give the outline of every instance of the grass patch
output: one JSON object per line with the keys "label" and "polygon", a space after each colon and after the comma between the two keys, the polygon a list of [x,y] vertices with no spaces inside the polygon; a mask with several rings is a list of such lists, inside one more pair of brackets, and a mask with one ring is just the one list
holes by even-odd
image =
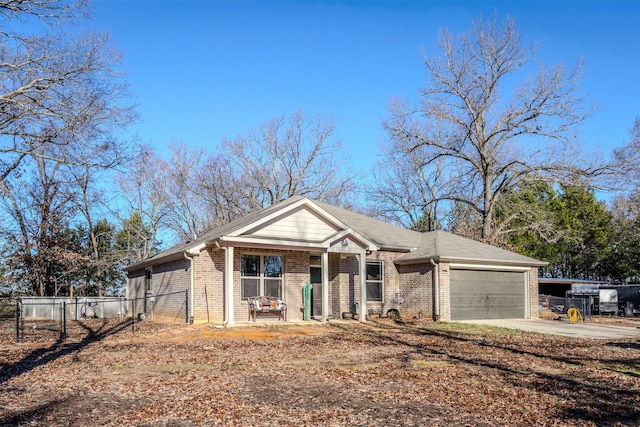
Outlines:
{"label": "grass patch", "polygon": [[511,336],[521,334],[520,330],[495,326],[452,322],[437,322],[419,326],[419,329],[441,332],[453,336]]}
{"label": "grass patch", "polygon": [[640,378],[640,369],[633,369],[623,368],[619,368],[617,369],[612,369],[617,372],[624,374],[629,375]]}
{"label": "grass patch", "polygon": [[613,363],[613,364],[602,362],[598,363],[594,363],[593,366],[597,368],[606,370],[638,378],[640,378],[640,365],[636,364],[633,364],[629,366],[622,366],[619,364]]}

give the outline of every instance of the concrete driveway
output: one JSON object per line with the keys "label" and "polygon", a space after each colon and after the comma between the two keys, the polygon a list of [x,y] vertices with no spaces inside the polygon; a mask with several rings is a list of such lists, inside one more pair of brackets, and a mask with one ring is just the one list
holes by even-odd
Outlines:
{"label": "concrete driveway", "polygon": [[590,323],[571,323],[567,321],[532,319],[492,319],[490,320],[473,320],[465,321],[465,323],[488,325],[507,328],[517,329],[530,332],[534,332],[580,338],[609,339],[640,339],[640,328],[636,328],[606,325]]}

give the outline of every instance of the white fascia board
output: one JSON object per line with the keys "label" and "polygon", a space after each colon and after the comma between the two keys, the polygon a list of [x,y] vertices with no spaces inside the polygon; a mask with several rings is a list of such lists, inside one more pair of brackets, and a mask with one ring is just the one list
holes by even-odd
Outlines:
{"label": "white fascia board", "polygon": [[206,243],[201,243],[199,244],[186,250],[186,253],[190,255],[199,255],[202,250],[206,248]]}
{"label": "white fascia board", "polygon": [[451,262],[450,265],[450,269],[461,270],[483,270],[504,271],[523,272],[530,271],[530,267],[526,266],[521,266],[489,264],[471,264],[459,263]]}
{"label": "white fascia board", "polygon": [[290,205],[273,212],[259,220],[238,229],[228,234],[228,236],[239,236],[248,231],[254,229],[260,225],[268,223],[274,219],[298,208],[302,206],[306,206],[311,210],[320,216],[326,221],[338,228],[343,229],[348,228],[346,225],[331,215],[326,211],[308,199],[304,198]]}
{"label": "white fascia board", "polygon": [[261,247],[270,246],[268,247],[276,246],[282,248],[298,248],[321,249],[325,250],[329,247],[323,242],[313,242],[299,241],[285,240],[269,239],[238,236],[223,236],[218,240],[225,246],[230,246],[229,243],[233,244],[237,246],[241,245],[250,247],[254,246]]}

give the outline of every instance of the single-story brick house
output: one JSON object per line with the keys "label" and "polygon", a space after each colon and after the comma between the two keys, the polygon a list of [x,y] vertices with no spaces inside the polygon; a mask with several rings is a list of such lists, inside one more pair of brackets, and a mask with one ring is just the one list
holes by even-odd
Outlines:
{"label": "single-story brick house", "polygon": [[[157,295],[182,290],[188,303],[186,318],[197,323],[207,322],[229,324],[248,321],[248,298],[266,295],[280,298],[286,303],[288,320],[303,320],[303,287],[311,285],[311,316],[322,321],[340,317],[357,306],[359,314],[399,314],[404,318],[431,318],[442,321],[487,318],[534,318],[538,316],[538,269],[544,262],[442,231],[422,233],[402,228],[347,210],[296,195],[286,200],[215,229],[190,241],[182,243],[125,269],[128,274],[127,297],[132,298]],[[163,307],[155,303],[155,315],[162,314]],[[180,304],[179,300],[164,304]],[[359,319],[365,321],[367,316],[360,315]]]}

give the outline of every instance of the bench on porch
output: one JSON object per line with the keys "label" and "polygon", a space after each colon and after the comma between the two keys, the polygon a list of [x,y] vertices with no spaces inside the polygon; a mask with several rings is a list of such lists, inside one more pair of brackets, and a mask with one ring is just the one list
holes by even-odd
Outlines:
{"label": "bench on porch", "polygon": [[248,303],[248,307],[249,321],[253,320],[255,323],[257,315],[264,316],[264,315],[276,317],[277,316],[279,320],[286,321],[286,316],[287,306],[282,300],[276,297],[260,296],[258,297],[250,297],[247,299]]}

